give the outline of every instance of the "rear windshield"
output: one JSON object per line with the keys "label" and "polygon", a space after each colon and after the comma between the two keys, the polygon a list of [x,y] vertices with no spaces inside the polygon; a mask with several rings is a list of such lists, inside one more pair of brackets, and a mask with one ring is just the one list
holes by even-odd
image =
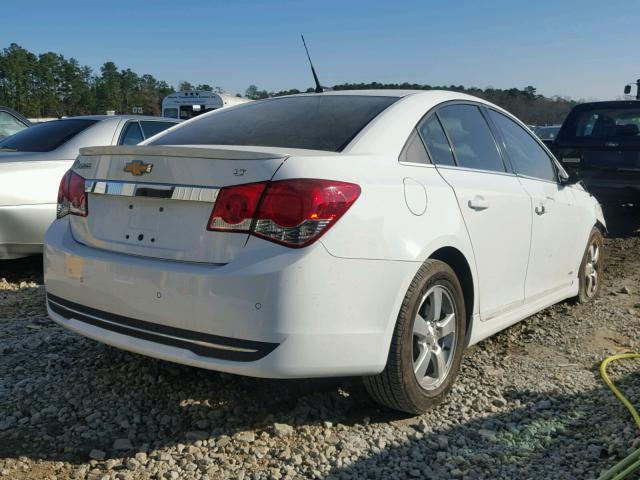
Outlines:
{"label": "rear windshield", "polygon": [[248,103],[229,109],[222,109],[169,132],[149,144],[152,145],[229,145],[282,147],[330,151],[340,151],[373,119],[385,109],[396,101],[398,97],[343,95],[286,97]]}
{"label": "rear windshield", "polygon": [[38,124],[8,137],[0,142],[0,150],[5,150],[29,152],[48,152],[54,150],[90,126],[97,122],[97,120],[85,119],[68,119],[64,120],[56,120]]}
{"label": "rear windshield", "polygon": [[583,141],[637,141],[640,137],[640,105],[624,105],[617,107],[601,107],[595,106],[589,109],[579,109],[570,114],[562,128],[558,140],[566,141],[570,140]]}

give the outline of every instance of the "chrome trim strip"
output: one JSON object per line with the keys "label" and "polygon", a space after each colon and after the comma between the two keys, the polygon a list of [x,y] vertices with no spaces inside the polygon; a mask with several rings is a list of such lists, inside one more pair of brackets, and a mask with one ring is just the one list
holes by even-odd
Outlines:
{"label": "chrome trim strip", "polygon": [[436,168],[436,165],[429,163],[430,164],[413,162],[397,161],[401,165],[410,166],[423,167]]}
{"label": "chrome trim strip", "polygon": [[[128,329],[151,334],[163,337],[208,347],[224,350],[247,353],[254,353],[259,350],[254,349],[250,349],[206,342],[188,339],[159,332],[142,329],[128,325],[123,325]],[[115,322],[93,315],[84,312],[80,312],[74,309],[54,301],[48,298],[47,301],[63,309],[73,313],[92,318],[111,325],[122,326],[122,324]],[[78,321],[83,321],[72,317],[71,319],[74,319]]]}
{"label": "chrome trim strip", "polygon": [[469,172],[481,174],[488,174],[506,176],[514,177],[518,176],[515,173],[507,171],[503,172],[465,167],[454,165],[435,164],[436,169],[438,169]]}
{"label": "chrome trim strip", "polygon": [[142,197],[201,202],[215,203],[220,189],[213,187],[152,183],[103,180],[93,180],[87,179],[85,182],[85,192],[97,195],[108,195],[130,197]]}

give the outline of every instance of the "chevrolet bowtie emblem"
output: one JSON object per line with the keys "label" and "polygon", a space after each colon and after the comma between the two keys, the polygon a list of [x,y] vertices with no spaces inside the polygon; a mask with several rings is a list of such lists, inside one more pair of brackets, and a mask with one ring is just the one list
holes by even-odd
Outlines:
{"label": "chevrolet bowtie emblem", "polygon": [[124,171],[132,174],[138,176],[151,172],[153,167],[153,163],[145,163],[139,160],[135,160],[126,164],[124,168]]}

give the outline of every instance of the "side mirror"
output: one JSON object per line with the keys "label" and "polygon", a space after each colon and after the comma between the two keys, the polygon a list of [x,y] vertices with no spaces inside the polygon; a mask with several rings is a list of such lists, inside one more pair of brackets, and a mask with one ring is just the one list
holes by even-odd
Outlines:
{"label": "side mirror", "polygon": [[559,169],[558,172],[558,176],[559,180],[562,185],[566,185],[571,183],[570,180],[571,178],[569,174],[563,169]]}
{"label": "side mirror", "polygon": [[631,87],[630,85],[626,85],[624,88],[624,94],[628,94],[627,95],[631,93]]}
{"label": "side mirror", "polygon": [[559,183],[562,185],[573,185],[579,183],[582,179],[580,175],[579,175],[577,171],[572,171],[570,174],[563,170],[558,171]]}
{"label": "side mirror", "polygon": [[558,161],[554,159],[557,168],[558,180],[561,185],[571,185],[579,182],[581,179],[577,172],[573,169],[571,169],[571,173],[568,173],[564,168]]}

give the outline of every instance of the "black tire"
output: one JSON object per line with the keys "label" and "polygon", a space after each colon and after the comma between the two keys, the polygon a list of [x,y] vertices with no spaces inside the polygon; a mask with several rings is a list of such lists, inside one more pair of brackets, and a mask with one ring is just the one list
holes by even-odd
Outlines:
{"label": "black tire", "polygon": [[[589,238],[578,273],[579,285],[579,291],[575,299],[578,303],[586,303],[596,298],[600,295],[604,270],[605,261],[604,240],[602,234],[598,228],[594,227],[591,232]],[[590,287],[589,282],[587,278],[588,274],[587,269],[590,269],[590,248],[595,245],[599,251],[599,257],[596,263],[597,280],[595,289]],[[591,268],[594,267],[593,263],[591,263]]]}
{"label": "black tire", "polygon": [[[379,375],[364,377],[364,384],[371,397],[378,403],[396,410],[412,414],[420,414],[442,401],[451,389],[459,371],[465,347],[466,329],[466,315],[463,292],[459,281],[452,269],[444,262],[436,260],[427,260],[418,271],[409,288],[401,307],[392,338],[386,366]],[[455,314],[455,333],[451,334],[455,341],[450,349],[452,358],[448,372],[442,383],[430,390],[423,388],[418,382],[413,366],[414,335],[413,330],[417,312],[423,298],[435,285],[446,288],[450,294]]]}

